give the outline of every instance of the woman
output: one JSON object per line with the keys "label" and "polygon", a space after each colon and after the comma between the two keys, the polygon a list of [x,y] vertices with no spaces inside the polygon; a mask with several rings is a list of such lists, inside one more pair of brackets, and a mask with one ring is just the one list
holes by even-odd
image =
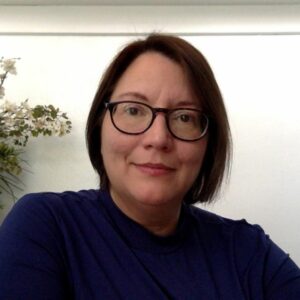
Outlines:
{"label": "woman", "polygon": [[229,220],[194,207],[192,203],[212,201],[219,189],[230,158],[230,134],[226,113],[220,92],[211,70],[203,56],[192,46],[180,38],[164,35],[151,35],[144,40],[136,41],[128,45],[118,54],[105,73],[95,97],[87,123],[87,140],[90,159],[100,178],[100,190],[58,193],[43,193],[27,195],[18,202],[3,224],[0,233],[0,299],[215,299],[281,299],[300,299],[300,270],[287,255],[272,242],[259,226],[250,225],[244,221]]}

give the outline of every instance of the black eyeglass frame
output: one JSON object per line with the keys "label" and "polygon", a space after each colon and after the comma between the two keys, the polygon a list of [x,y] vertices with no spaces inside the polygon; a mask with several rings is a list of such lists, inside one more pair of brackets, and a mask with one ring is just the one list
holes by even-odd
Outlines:
{"label": "black eyeglass frame", "polygon": [[[172,136],[177,139],[188,142],[192,142],[197,141],[201,139],[207,134],[209,125],[209,120],[208,116],[198,109],[179,107],[180,108],[171,109],[155,107],[151,107],[150,105],[140,102],[136,101],[132,101],[128,100],[130,101],[105,101],[104,104],[105,108],[109,110],[110,114],[110,117],[113,124],[116,129],[125,134],[132,135],[139,135],[147,131],[152,125],[157,115],[157,113],[161,112],[165,114],[165,119],[167,127]],[[113,110],[116,105],[120,104],[121,103],[133,103],[143,105],[147,107],[151,110],[152,114],[152,118],[147,128],[141,131],[142,132],[132,133],[128,132],[121,129],[115,124],[113,116]],[[205,129],[201,135],[201,136],[195,139],[184,139],[175,135],[170,128],[169,121],[169,115],[175,111],[177,111],[178,110],[182,110],[195,111],[200,112],[202,116],[206,119],[206,125]]]}

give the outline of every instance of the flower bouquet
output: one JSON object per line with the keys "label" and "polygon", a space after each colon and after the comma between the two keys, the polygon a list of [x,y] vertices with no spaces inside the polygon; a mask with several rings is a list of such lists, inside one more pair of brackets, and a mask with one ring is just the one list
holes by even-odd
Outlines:
{"label": "flower bouquet", "polygon": [[9,74],[16,75],[16,65],[17,58],[9,59],[0,58],[0,194],[4,192],[8,193],[13,199],[16,199],[15,190],[20,190],[22,185],[19,176],[24,169],[25,162],[22,155],[28,142],[31,137],[37,137],[41,135],[46,136],[63,136],[71,132],[71,122],[66,113],[62,112],[57,108],[51,105],[38,105],[31,107],[27,99],[19,104],[14,103],[4,99],[5,95],[4,83]]}

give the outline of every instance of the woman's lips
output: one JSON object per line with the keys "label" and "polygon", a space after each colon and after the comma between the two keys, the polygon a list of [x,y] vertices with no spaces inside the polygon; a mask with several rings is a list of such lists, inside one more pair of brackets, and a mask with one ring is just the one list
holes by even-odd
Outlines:
{"label": "woman's lips", "polygon": [[171,172],[175,171],[175,169],[170,167],[163,164],[159,164],[147,163],[145,164],[135,164],[135,165],[139,171],[140,171],[143,173],[154,176],[166,175],[171,173]]}

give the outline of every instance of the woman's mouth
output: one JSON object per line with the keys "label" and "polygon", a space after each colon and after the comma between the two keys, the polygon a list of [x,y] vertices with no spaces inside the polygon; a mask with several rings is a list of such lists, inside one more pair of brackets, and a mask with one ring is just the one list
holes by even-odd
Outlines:
{"label": "woman's mouth", "polygon": [[148,175],[154,176],[158,176],[167,175],[175,171],[175,169],[168,166],[164,164],[158,163],[146,163],[144,164],[134,164],[140,172],[141,172]]}

